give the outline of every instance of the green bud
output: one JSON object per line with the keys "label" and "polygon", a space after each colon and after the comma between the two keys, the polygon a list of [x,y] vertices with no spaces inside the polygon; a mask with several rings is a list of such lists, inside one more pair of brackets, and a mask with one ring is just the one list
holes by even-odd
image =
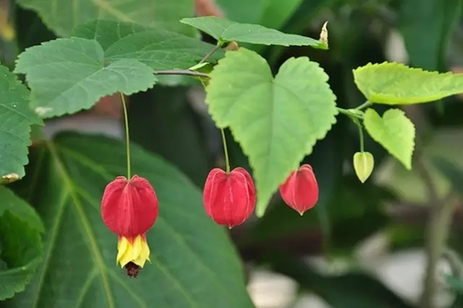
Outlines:
{"label": "green bud", "polygon": [[358,152],[354,154],[353,161],[354,169],[359,180],[363,183],[366,181],[371,174],[374,168],[374,158],[372,154],[368,152]]}

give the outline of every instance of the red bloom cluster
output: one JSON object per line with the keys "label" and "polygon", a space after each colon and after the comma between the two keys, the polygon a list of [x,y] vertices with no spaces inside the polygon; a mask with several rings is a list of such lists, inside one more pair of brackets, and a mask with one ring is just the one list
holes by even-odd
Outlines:
{"label": "red bloom cluster", "polygon": [[[149,261],[150,250],[146,240],[146,233],[154,224],[158,216],[159,206],[156,194],[150,183],[144,178],[135,175],[130,180],[120,175],[106,186],[101,203],[101,213],[103,221],[112,232],[118,235],[118,253],[116,259],[122,268],[126,268],[128,276],[137,277],[140,269]],[[205,183],[203,198],[206,213],[218,224],[231,228],[242,223],[248,219],[254,211],[256,203],[256,190],[251,176],[245,169],[238,167],[229,172],[216,168],[210,171]],[[284,201],[291,207],[301,214],[315,206],[318,199],[318,185],[312,169],[309,165],[304,165],[292,172],[284,183],[280,187],[279,191]]]}
{"label": "red bloom cluster", "polygon": [[[227,226],[231,228],[244,222],[250,217],[255,208],[256,200],[256,190],[252,179],[250,175],[245,169],[238,167],[228,173],[218,168],[212,169],[208,175],[204,185],[203,200],[206,213],[218,224]],[[297,211],[302,215],[306,211],[314,207],[318,200],[319,188],[314,174],[310,165],[306,164],[292,172],[284,183],[279,188],[280,194],[283,199],[289,206]]]}

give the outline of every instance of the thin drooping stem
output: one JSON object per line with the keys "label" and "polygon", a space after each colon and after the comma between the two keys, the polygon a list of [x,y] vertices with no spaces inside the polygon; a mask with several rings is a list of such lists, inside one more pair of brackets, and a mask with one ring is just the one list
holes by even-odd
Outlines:
{"label": "thin drooping stem", "polygon": [[359,131],[360,145],[360,152],[364,153],[364,139],[363,130],[362,126],[360,122],[357,118],[353,118],[354,121],[357,126]]}
{"label": "thin drooping stem", "polygon": [[200,77],[204,77],[209,78],[209,76],[208,74],[190,70],[159,70],[154,72],[156,73],[154,74],[161,75],[183,75]]}
{"label": "thin drooping stem", "polygon": [[127,158],[126,156],[127,162],[127,179],[130,180],[131,178],[131,163],[130,146],[130,142],[129,125],[128,116],[127,105],[125,99],[125,97],[123,93],[121,93],[120,92],[123,109],[124,119],[125,132],[126,142],[126,152]]}
{"label": "thin drooping stem", "polygon": [[225,160],[226,168],[226,172],[227,174],[230,173],[230,164],[229,160],[228,151],[226,140],[225,133],[223,128],[221,128],[221,134],[224,151]]}
{"label": "thin drooping stem", "polygon": [[198,64],[202,64],[203,63],[213,54],[219,49],[222,47],[222,43],[221,45],[218,41],[214,48],[209,51],[200,61]]}

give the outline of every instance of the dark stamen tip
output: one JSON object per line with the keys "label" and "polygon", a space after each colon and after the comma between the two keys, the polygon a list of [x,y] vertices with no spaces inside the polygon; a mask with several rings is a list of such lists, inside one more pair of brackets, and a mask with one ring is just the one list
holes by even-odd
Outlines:
{"label": "dark stamen tip", "polygon": [[139,273],[140,268],[141,267],[132,262],[130,262],[126,264],[125,267],[127,275],[132,278],[137,278]]}

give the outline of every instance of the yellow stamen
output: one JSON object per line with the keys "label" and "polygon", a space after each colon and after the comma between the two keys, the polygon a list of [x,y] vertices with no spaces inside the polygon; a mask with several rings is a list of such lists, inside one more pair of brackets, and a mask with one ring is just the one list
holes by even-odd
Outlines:
{"label": "yellow stamen", "polygon": [[132,262],[142,268],[147,260],[151,262],[149,258],[150,250],[145,238],[139,234],[132,242],[125,237],[119,237],[118,248],[117,261],[121,266],[122,269],[127,263]]}

